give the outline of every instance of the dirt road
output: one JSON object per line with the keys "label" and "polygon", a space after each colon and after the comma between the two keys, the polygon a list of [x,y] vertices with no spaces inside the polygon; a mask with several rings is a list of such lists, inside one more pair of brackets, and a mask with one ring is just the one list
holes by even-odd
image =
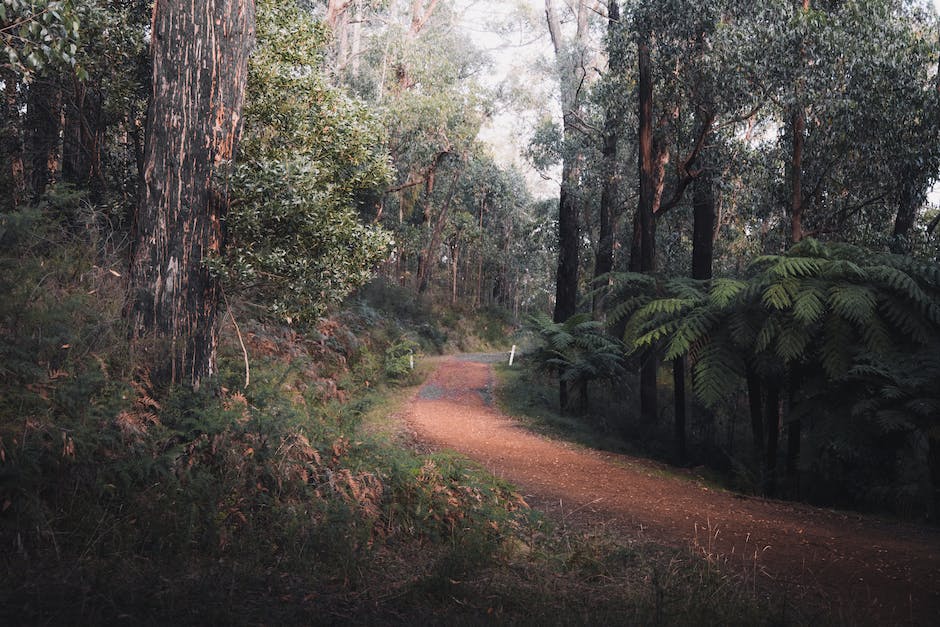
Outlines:
{"label": "dirt road", "polygon": [[533,434],[492,406],[492,366],[474,358],[445,358],[410,403],[406,418],[420,439],[436,447],[457,450],[485,466],[489,471],[516,484],[529,502],[554,517],[577,525],[604,526],[635,537],[675,546],[692,546],[733,569],[748,569],[777,590],[786,589],[791,599],[805,599],[828,608],[838,623],[841,615],[870,617],[880,624],[911,624],[934,625],[940,623],[940,531],[916,525],[888,522],[856,514],[830,511],[797,504],[745,497],[705,487],[695,480],[663,472],[657,464],[641,459],[595,451]]}

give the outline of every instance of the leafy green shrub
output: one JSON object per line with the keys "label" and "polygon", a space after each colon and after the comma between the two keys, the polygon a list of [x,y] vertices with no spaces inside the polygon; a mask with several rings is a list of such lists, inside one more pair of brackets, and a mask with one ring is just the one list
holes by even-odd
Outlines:
{"label": "leafy green shrub", "polygon": [[555,372],[563,384],[578,385],[581,409],[586,410],[588,406],[588,383],[595,380],[614,381],[625,374],[624,365],[624,350],[621,342],[607,334],[602,323],[592,320],[588,314],[576,314],[563,323],[556,323],[544,314],[530,318],[530,328],[541,338],[541,344],[531,358],[544,370]]}
{"label": "leafy green shrub", "polygon": [[231,178],[233,203],[226,220],[231,244],[225,257],[213,260],[213,268],[227,278],[232,290],[240,290],[267,304],[279,320],[315,322],[328,305],[338,303],[353,289],[371,280],[375,267],[386,259],[392,246],[391,236],[379,227],[359,222],[357,204],[383,186],[390,173],[386,155],[379,148],[384,131],[376,118],[361,103],[326,81],[323,57],[328,35],[323,25],[292,1],[266,0],[260,5],[257,18],[258,45],[251,59],[245,115],[246,126],[239,157]]}
{"label": "leafy green shrub", "polygon": [[394,344],[386,349],[384,367],[385,376],[392,380],[403,380],[413,373],[414,367],[414,359],[420,347],[416,342],[405,339]]}

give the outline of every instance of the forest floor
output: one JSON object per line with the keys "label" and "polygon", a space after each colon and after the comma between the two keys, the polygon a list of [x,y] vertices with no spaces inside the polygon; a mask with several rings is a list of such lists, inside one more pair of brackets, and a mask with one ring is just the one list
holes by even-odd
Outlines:
{"label": "forest floor", "polygon": [[739,495],[707,485],[688,472],[641,458],[602,452],[532,433],[494,406],[492,360],[484,356],[445,357],[410,402],[403,418],[417,440],[436,448],[456,450],[481,464],[491,473],[516,485],[528,503],[559,523],[577,528],[605,529],[631,540],[656,542],[678,547],[687,546],[733,573],[741,573],[740,582],[781,593],[797,606],[823,608],[833,623],[873,622],[879,624],[934,624],[940,613],[940,530],[858,514]]}

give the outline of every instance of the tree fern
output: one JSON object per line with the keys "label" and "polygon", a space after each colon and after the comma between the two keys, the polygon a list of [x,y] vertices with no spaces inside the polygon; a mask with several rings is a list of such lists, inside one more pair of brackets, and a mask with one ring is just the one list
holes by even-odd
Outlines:
{"label": "tree fern", "polygon": [[713,280],[708,291],[708,297],[711,305],[720,309],[727,307],[740,295],[747,285],[745,281],[724,278]]}
{"label": "tree fern", "polygon": [[830,287],[827,296],[828,303],[833,313],[860,326],[869,324],[873,316],[877,299],[874,290],[870,287],[865,285],[849,284],[840,282]]}
{"label": "tree fern", "polygon": [[807,326],[812,325],[820,321],[826,309],[825,297],[825,292],[815,284],[807,284],[804,289],[799,291],[793,300],[793,316],[800,323]]}

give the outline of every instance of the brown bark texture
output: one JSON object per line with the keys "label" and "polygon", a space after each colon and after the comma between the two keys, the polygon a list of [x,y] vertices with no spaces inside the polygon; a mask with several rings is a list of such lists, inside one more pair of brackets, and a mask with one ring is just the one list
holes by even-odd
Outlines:
{"label": "brown bark texture", "polygon": [[657,193],[657,159],[654,153],[652,119],[653,95],[652,71],[650,55],[650,47],[648,37],[644,37],[638,44],[638,152],[639,176],[639,197],[637,210],[639,234],[639,256],[638,271],[643,272],[653,272],[655,268],[655,223],[654,204]]}
{"label": "brown bark texture", "polygon": [[[654,206],[657,193],[657,161],[654,154],[652,121],[653,85],[649,38],[649,34],[643,34],[638,44],[638,151],[639,179],[639,198],[637,210],[637,221],[639,245],[639,261],[636,265],[638,271],[648,273],[655,272],[655,221]],[[658,418],[657,375],[659,365],[655,347],[646,349],[642,357],[640,377],[640,405],[641,417],[646,424],[653,424]]]}
{"label": "brown bark texture", "polygon": [[103,107],[104,101],[99,90],[95,87],[73,78],[70,92],[64,99],[64,124],[62,163],[62,177],[64,181],[85,188],[91,187],[93,192],[99,192],[102,185],[101,153],[104,142],[104,122]]}
{"label": "brown bark texture", "polygon": [[[576,313],[578,301],[580,219],[580,201],[578,192],[580,180],[582,156],[579,149],[563,156],[561,187],[559,201],[559,252],[556,276],[556,297],[553,318],[554,322],[563,322]],[[545,5],[546,20],[558,65],[564,136],[567,141],[577,132],[573,127],[580,114],[583,98],[583,84],[586,74],[584,40],[587,31],[588,15],[586,3],[580,4],[577,11],[577,30],[572,41],[564,41],[559,17],[554,0],[546,0]]]}
{"label": "brown bark texture", "polygon": [[132,339],[139,348],[151,351],[148,359],[154,383],[178,383],[195,386],[215,372],[220,284],[203,263],[221,252],[224,243],[223,220],[230,201],[221,178],[236,152],[240,131],[249,54],[254,40],[254,0],[157,0],[154,7],[151,50],[153,65],[152,92],[146,131],[143,178],[134,229],[134,247],[131,265],[129,311]]}
{"label": "brown bark texture", "polygon": [[[606,293],[597,282],[597,278],[611,272],[613,268],[614,223],[619,194],[618,155],[617,147],[620,116],[616,104],[610,104],[605,112],[605,119],[602,150],[604,171],[599,210],[599,233],[594,272],[595,286],[595,294],[592,305],[592,309],[596,318],[603,317]],[[608,4],[608,40],[615,42],[620,17],[618,0],[610,0]],[[612,45],[609,50],[609,73],[622,73],[625,69],[625,59],[617,46]]]}
{"label": "brown bark texture", "polygon": [[703,172],[701,176],[696,179],[693,185],[693,238],[692,261],[692,278],[703,280],[711,279],[713,271],[714,245],[714,239],[716,216],[716,206],[715,195],[711,175],[707,172]]}

